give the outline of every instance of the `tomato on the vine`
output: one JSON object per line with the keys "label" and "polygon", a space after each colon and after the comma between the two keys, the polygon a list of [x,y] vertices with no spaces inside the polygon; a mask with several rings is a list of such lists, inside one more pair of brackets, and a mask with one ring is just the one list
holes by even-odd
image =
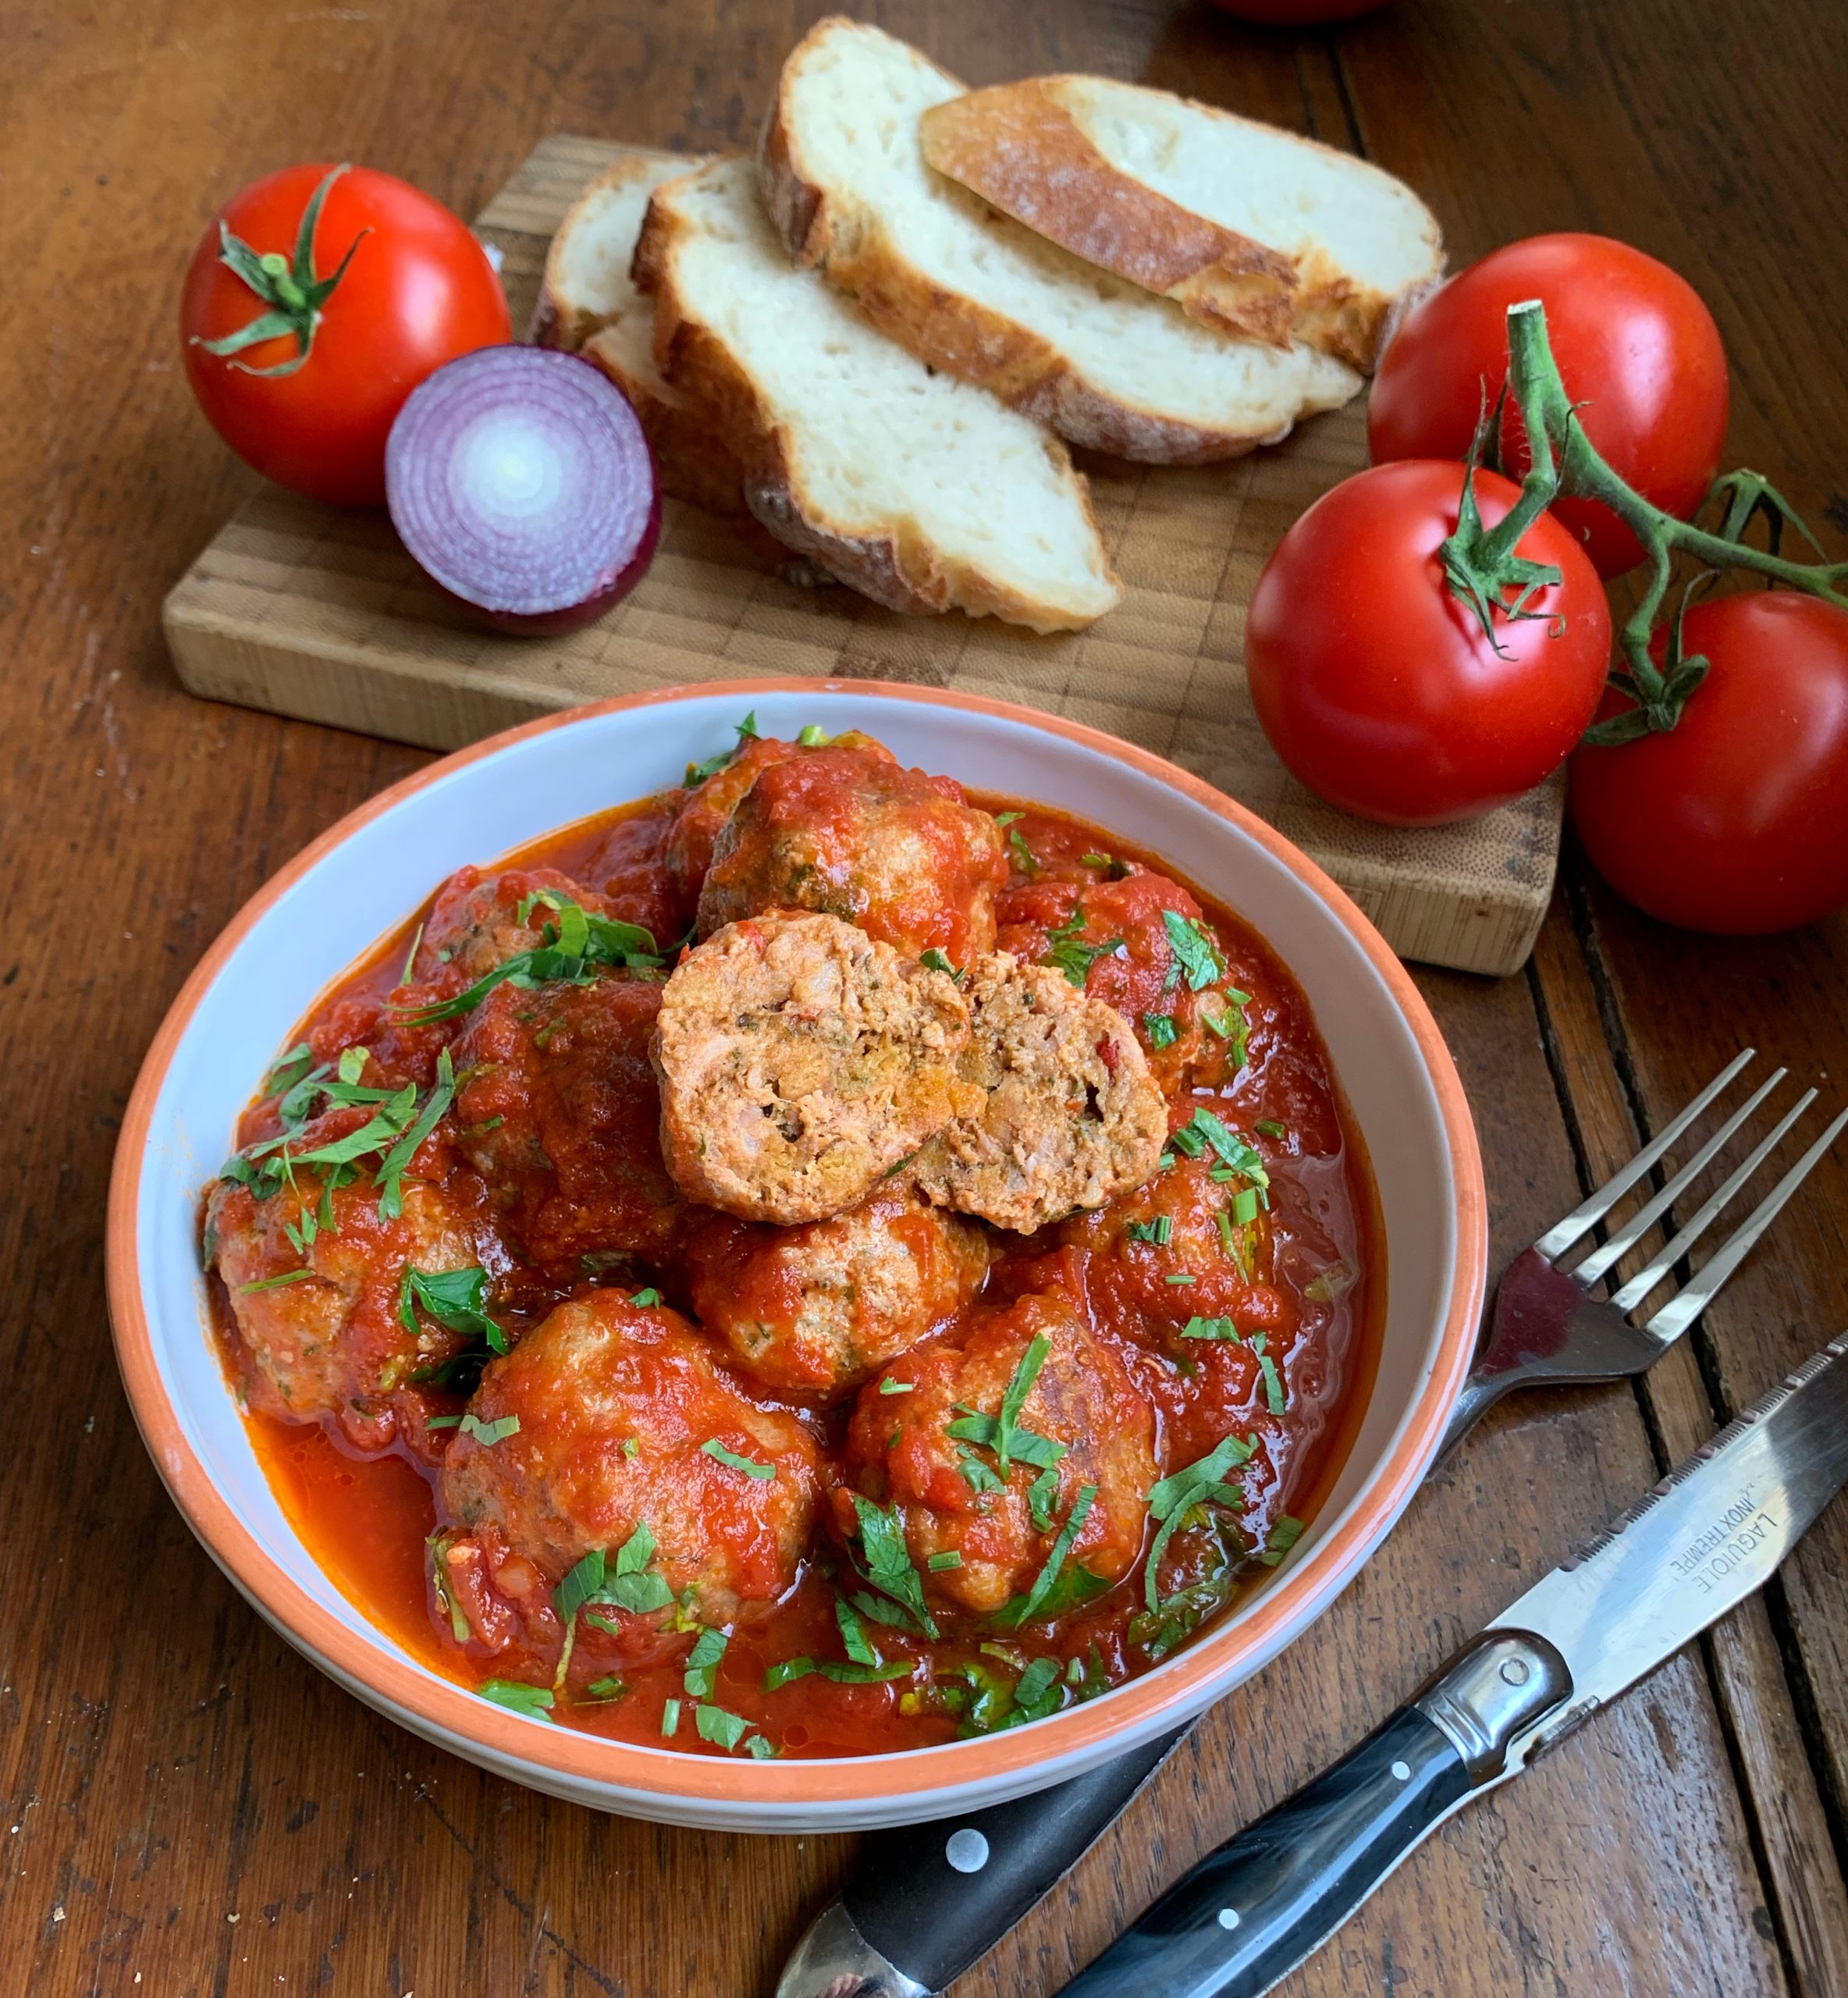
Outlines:
{"label": "tomato on the vine", "polygon": [[[1764,934],[1815,920],[1848,904],[1848,611],[1791,590],[1752,591],[1694,606],[1683,622],[1682,656],[1708,659],[1708,674],[1684,703],[1675,727],[1613,747],[1583,747],[1573,759],[1569,778],[1571,819],[1590,862],[1621,896],[1649,915],[1688,929],[1724,934]],[[1602,712],[1619,713],[1626,703],[1612,691]],[[1666,633],[1658,631],[1651,650],[1660,663]]]}
{"label": "tomato on the vine", "polygon": [[454,214],[407,183],[368,169],[310,164],[281,170],[247,187],[221,210],[196,248],[182,291],[181,330],[187,371],[201,409],[227,444],[254,468],[292,489],[339,504],[375,504],[383,500],[385,440],[403,400],[433,370],[463,354],[510,339],[509,311],[497,276],[482,246]]}
{"label": "tomato on the vine", "polygon": [[[1474,816],[1538,784],[1562,762],[1593,716],[1604,684],[1612,636],[1608,608],[1595,572],[1573,539],[1550,514],[1541,514],[1516,544],[1517,555],[1558,569],[1562,581],[1538,591],[1520,618],[1494,615],[1493,642],[1471,607],[1451,589],[1438,552],[1457,526],[1465,473],[1462,463],[1416,460],[1376,468],[1349,478],[1314,503],[1290,528],[1261,574],[1248,613],[1245,660],[1253,701],[1267,735],[1287,767],[1325,800],[1366,817],[1398,825],[1433,824]],[[1484,526],[1492,528],[1515,504],[1519,489],[1499,475],[1478,470],[1473,485]]]}
{"label": "tomato on the vine", "polygon": [[[1730,401],[1723,344],[1709,311],[1690,285],[1667,266],[1629,245],[1594,235],[1566,233],[1533,237],[1496,251],[1449,280],[1409,314],[1386,349],[1373,384],[1367,414],[1372,460],[1466,457],[1486,398],[1491,404],[1508,373],[1507,308],[1534,298],[1544,304],[1553,354],[1587,439],[1618,476],[1656,507],[1683,519],[1697,510],[1719,471]],[[1580,539],[1601,575],[1611,578],[1634,566],[1643,553],[1633,534],[1605,507],[1586,500],[1559,499],[1551,509]],[[1500,465],[1518,478],[1528,464],[1525,436],[1511,399],[1502,415]]]}

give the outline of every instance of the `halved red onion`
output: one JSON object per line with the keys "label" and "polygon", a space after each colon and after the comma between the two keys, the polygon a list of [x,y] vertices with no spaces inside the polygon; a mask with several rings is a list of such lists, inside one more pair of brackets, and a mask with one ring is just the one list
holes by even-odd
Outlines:
{"label": "halved red onion", "polygon": [[386,457],[386,497],[391,517],[407,549],[435,581],[496,629],[534,635],[568,630],[592,620],[624,596],[646,569],[659,539],[661,508],[653,458],[637,418],[623,394],[592,364],[557,350],[506,344],[471,351],[433,372],[407,397],[389,432]]}

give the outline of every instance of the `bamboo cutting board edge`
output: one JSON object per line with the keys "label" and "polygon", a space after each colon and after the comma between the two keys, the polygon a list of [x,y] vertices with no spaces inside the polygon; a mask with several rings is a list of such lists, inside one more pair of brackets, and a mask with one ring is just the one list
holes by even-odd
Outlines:
{"label": "bamboo cutting board edge", "polygon": [[[1228,465],[1181,471],[1095,461],[1089,465],[1098,516],[1125,588],[1123,604],[1089,632],[1045,638],[983,620],[899,618],[843,590],[796,588],[723,522],[669,500],[656,563],[631,599],[597,625],[556,640],[516,641],[481,632],[423,582],[380,514],[338,513],[270,487],[248,500],[169,593],[162,624],[182,684],[194,694],[442,750],[587,701],[678,683],[762,674],[907,681],[1012,699],[1097,726],[1171,758],[1274,823],[1346,887],[1401,956],[1495,976],[1516,971],[1530,955],[1551,892],[1562,814],[1562,777],[1466,826],[1402,831],[1370,825],[1323,805],[1280,768],[1252,713],[1242,671],[1244,606],[1267,551],[1300,509],[1365,460],[1360,412],[1352,408],[1304,425],[1283,446]],[[542,141],[484,211],[477,226],[498,249],[517,325],[531,309],[550,230],[585,182],[621,148],[562,134]]]}

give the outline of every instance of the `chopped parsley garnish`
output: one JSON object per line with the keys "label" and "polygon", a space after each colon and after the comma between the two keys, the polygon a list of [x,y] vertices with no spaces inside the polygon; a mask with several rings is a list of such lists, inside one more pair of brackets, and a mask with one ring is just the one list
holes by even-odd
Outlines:
{"label": "chopped parsley garnish", "polygon": [[997,1493],[1004,1489],[1004,1481],[992,1468],[968,1450],[962,1450],[958,1455],[958,1470],[972,1491],[979,1496]]}
{"label": "chopped parsley garnish", "polygon": [[917,1667],[909,1662],[869,1664],[837,1661],[816,1661],[805,1655],[784,1661],[767,1669],[762,1683],[766,1692],[777,1690],[794,1680],[816,1673],[837,1684],[861,1684],[887,1683],[913,1676]]}
{"label": "chopped parsley garnish", "polygon": [[681,1701],[677,1698],[669,1698],[663,1701],[659,1731],[663,1737],[671,1737],[677,1732],[681,1712]]}
{"label": "chopped parsley garnish", "polygon": [[448,1620],[453,1637],[458,1644],[465,1643],[470,1636],[470,1625],[451,1585],[446,1556],[453,1541],[453,1535],[439,1533],[428,1537],[425,1545],[432,1591],[439,1608]]}
{"label": "chopped parsley garnish", "polygon": [[239,1285],[239,1295],[245,1295],[273,1289],[300,1282],[315,1275],[312,1269],[306,1266]]}
{"label": "chopped parsley garnish", "polygon": [[622,1698],[628,1690],[627,1683],[618,1676],[608,1675],[591,1681],[584,1689],[585,1698],[596,1702],[606,1703]]}
{"label": "chopped parsley garnish", "polygon": [[1178,1037],[1175,1022],[1171,1014],[1145,1014],[1142,1015],[1143,1024],[1152,1049],[1159,1051],[1173,1045]]}
{"label": "chopped parsley garnish", "polygon": [[715,1690],[718,1667],[726,1650],[728,1639],[726,1631],[709,1627],[702,1629],[688,1656],[682,1677],[686,1694],[697,1701],[711,1700]]}
{"label": "chopped parsley garnish", "polygon": [[1043,1533],[1050,1530],[1054,1522],[1054,1509],[1058,1496],[1059,1476],[1055,1465],[1043,1470],[1031,1482],[1025,1494],[1029,1511],[1036,1530]]}
{"label": "chopped parsley garnish", "polygon": [[1223,1252],[1229,1258],[1239,1263],[1242,1270],[1245,1261],[1241,1240],[1234,1235],[1231,1214],[1224,1209],[1215,1213],[1214,1218]]}
{"label": "chopped parsley garnish", "polygon": [[1128,872],[1125,864],[1107,852],[1092,851],[1079,856],[1079,864],[1085,867],[1106,869],[1111,879],[1123,879]]}
{"label": "chopped parsley garnish", "polygon": [[716,1438],[710,1438],[700,1446],[702,1452],[729,1467],[761,1481],[773,1480],[777,1474],[777,1467],[754,1460],[733,1452]]}
{"label": "chopped parsley garnish", "polygon": [[853,1599],[854,1606],[880,1622],[902,1623],[934,1640],[940,1634],[924,1600],[921,1579],[912,1566],[896,1509],[887,1510],[857,1492],[851,1496],[858,1524],[861,1555],[855,1564],[878,1596],[858,1591]]}
{"label": "chopped parsley garnish", "polygon": [[1084,987],[1090,967],[1098,958],[1108,955],[1124,947],[1124,939],[1120,934],[1100,944],[1091,945],[1078,941],[1086,926],[1086,917],[1075,901],[1064,925],[1048,933],[1047,954],[1042,962],[1061,970],[1075,987]]}
{"label": "chopped parsley garnish", "polygon": [[443,1328],[465,1337],[483,1341],[496,1354],[505,1354],[510,1348],[503,1331],[484,1309],[487,1272],[478,1267],[438,1272],[423,1271],[406,1265],[400,1278],[398,1314],[400,1322],[414,1337],[418,1331],[415,1313],[418,1307]]}
{"label": "chopped parsley garnish", "polygon": [[864,1619],[846,1598],[837,1595],[834,1604],[837,1622],[849,1658],[861,1664],[877,1664],[880,1661],[866,1630]]}
{"label": "chopped parsley garnish", "polygon": [[1258,1134],[1274,1141],[1281,1142],[1288,1138],[1288,1126],[1282,1122],[1271,1118],[1256,1121],[1253,1128]]}
{"label": "chopped parsley garnish", "polygon": [[1191,1286],[1197,1282],[1197,1278],[1192,1273],[1171,1273],[1164,1277],[1164,1282],[1169,1285],[1181,1286]]}
{"label": "chopped parsley garnish", "polygon": [[1351,1263],[1339,1259],[1321,1271],[1304,1286],[1303,1295],[1306,1299],[1316,1303],[1333,1303],[1347,1293],[1359,1280],[1359,1272]]}
{"label": "chopped parsley garnish", "polygon": [[799,732],[797,739],[798,747],[812,748],[824,745],[829,739],[825,730],[819,724],[810,723],[804,726]]}
{"label": "chopped parsley garnish", "polygon": [[686,768],[684,781],[687,788],[697,787],[732,762],[745,741],[757,738],[758,734],[754,709],[734,728],[737,741],[733,746],[697,764],[690,763]]}
{"label": "chopped parsley garnish", "polygon": [[[553,1606],[569,1629],[580,1608],[608,1605],[641,1615],[670,1607],[674,1598],[664,1578],[649,1569],[657,1545],[645,1521],[639,1523],[612,1560],[604,1550],[592,1549],[581,1559],[554,1591]],[[593,1616],[587,1619],[612,1632],[618,1628],[604,1619]]]}
{"label": "chopped parsley garnish", "polygon": [[412,937],[403,963],[398,983],[400,987],[410,984],[425,927],[425,921],[420,919]]}
{"label": "chopped parsley garnish", "polygon": [[636,1458],[639,1452],[639,1442],[637,1438],[632,1436],[624,1439],[621,1447],[624,1457],[630,1459]]}
{"label": "chopped parsley garnish", "polygon": [[1063,1700],[1058,1684],[1059,1666],[1057,1659],[1046,1655],[1034,1658],[1022,1672],[1014,1689],[1015,1701],[1024,1720],[1043,1719],[1057,1710]]}
{"label": "chopped parsley garnish", "polygon": [[699,1703],[695,1708],[695,1729],[699,1737],[729,1751],[735,1749],[749,1731],[752,1724],[742,1716],[712,1704]]}
{"label": "chopped parsley garnish", "polygon": [[1040,871],[1040,863],[1017,827],[1010,826],[1008,831],[1008,846],[1015,865],[1021,872],[1030,877],[1036,876]]}
{"label": "chopped parsley garnish", "polygon": [[1242,1510],[1245,1502],[1242,1490],[1221,1482],[1231,1468],[1245,1464],[1255,1452],[1256,1444],[1228,1433],[1209,1455],[1160,1480],[1146,1495],[1150,1515],[1158,1522],[1158,1530],[1147,1558],[1145,1576],[1145,1597],[1150,1612],[1158,1612],[1161,1607],[1157,1579],[1160,1561],[1171,1538],[1195,1509],[1209,1503]]}
{"label": "chopped parsley garnish", "polygon": [[906,1394],[915,1391],[916,1384],[887,1377],[880,1381],[878,1392],[883,1395],[892,1395]]}
{"label": "chopped parsley garnish", "polygon": [[1248,1179],[1260,1189],[1269,1186],[1269,1176],[1260,1153],[1239,1134],[1230,1129],[1215,1114],[1203,1108],[1196,1108],[1189,1122],[1171,1134],[1169,1143],[1190,1157],[1200,1157],[1209,1145],[1230,1171]]}
{"label": "chopped parsley garnish", "polygon": [[1162,919],[1178,973],[1185,977],[1189,989],[1197,992],[1213,985],[1223,976],[1224,967],[1212,934],[1199,919],[1184,917],[1175,910],[1163,909]]}
{"label": "chopped parsley garnish", "polygon": [[1235,1194],[1230,1209],[1231,1225],[1241,1227],[1249,1225],[1256,1219],[1260,1206],[1260,1195],[1256,1188],[1246,1187]]}
{"label": "chopped parsley garnish", "polygon": [[1214,996],[1217,1005],[1203,998],[1199,1004],[1200,1019],[1212,1032],[1230,1044],[1234,1069],[1242,1068],[1246,1064],[1249,1027],[1243,1008],[1250,995],[1228,987]]}
{"label": "chopped parsley garnish", "polygon": [[963,1564],[961,1554],[955,1550],[944,1550],[932,1554],[927,1558],[926,1566],[932,1572],[944,1572],[960,1569]]}
{"label": "chopped parsley garnish", "polygon": [[1040,1332],[1032,1338],[1017,1364],[1001,1399],[994,1449],[1000,1467],[1004,1474],[1008,1471],[1014,1432],[1026,1399],[1052,1348],[1050,1336]]}
{"label": "chopped parsley garnish", "polygon": [[535,1719],[548,1719],[556,1701],[553,1690],[524,1682],[496,1678],[485,1681],[476,1689],[480,1695],[513,1711]]}
{"label": "chopped parsley garnish", "polygon": [[1018,811],[1006,811],[994,816],[994,823],[997,827],[1005,828],[1023,819],[1025,814]]}
{"label": "chopped parsley garnish", "polygon": [[1266,1335],[1259,1333],[1253,1335],[1249,1343],[1258,1360],[1268,1410],[1272,1415],[1281,1415],[1285,1412],[1288,1400],[1275,1360],[1267,1350]]}
{"label": "chopped parsley garnish", "polygon": [[289,1050],[273,1064],[260,1086],[260,1094],[267,1096],[286,1093],[308,1075],[315,1065],[312,1051],[307,1042],[300,1042]]}
{"label": "chopped parsley garnish", "polygon": [[471,1411],[464,1413],[460,1419],[460,1433],[470,1437],[484,1446],[492,1446],[519,1432],[521,1420],[517,1414],[510,1414],[484,1424]]}
{"label": "chopped parsley garnish", "polygon": [[1158,1246],[1165,1246],[1171,1242],[1172,1233],[1172,1221],[1170,1216],[1162,1214],[1149,1221],[1131,1221],[1127,1226],[1127,1233],[1131,1240]]}
{"label": "chopped parsley garnish", "polygon": [[510,955],[460,994],[432,1005],[394,1011],[402,1024],[415,1026],[434,1023],[468,1012],[503,981],[524,991],[552,983],[590,983],[600,969],[659,969],[664,961],[652,933],[638,926],[586,911],[574,900],[542,889],[523,898],[517,912],[521,923],[530,921],[535,906],[542,903],[554,912],[543,926],[540,945]]}
{"label": "chopped parsley garnish", "polygon": [[1224,1315],[1209,1317],[1196,1316],[1189,1319],[1180,1335],[1186,1339],[1239,1342],[1240,1336],[1231,1318]]}
{"label": "chopped parsley garnish", "polygon": [[[1022,1462],[1041,1469],[1056,1464],[1067,1452],[1067,1446],[1017,1424],[1009,1433],[1009,1460]],[[970,1442],[995,1452],[998,1459],[1001,1427],[1000,1420],[957,1404],[963,1412],[946,1427],[945,1433],[954,1441]]]}
{"label": "chopped parsley garnish", "polygon": [[1255,1559],[1266,1566],[1276,1567],[1299,1541],[1306,1530],[1306,1523],[1291,1516],[1283,1514],[1274,1521],[1265,1545],[1256,1553]]}
{"label": "chopped parsley garnish", "polygon": [[[456,1086],[450,1052],[446,1047],[439,1055],[435,1084],[415,1122],[386,1155],[378,1171],[378,1212],[381,1220],[395,1219],[402,1211],[402,1176],[454,1098]],[[304,1155],[305,1162],[313,1163],[314,1154]]]}
{"label": "chopped parsley garnish", "polygon": [[659,1290],[652,1287],[646,1287],[630,1295],[628,1302],[637,1309],[651,1309],[660,1306],[663,1302],[663,1295]]}
{"label": "chopped parsley garnish", "polygon": [[460,1413],[439,1415],[430,1417],[425,1426],[432,1431],[457,1428],[461,1424],[462,1417]]}
{"label": "chopped parsley garnish", "polygon": [[950,976],[955,983],[962,984],[967,976],[966,968],[959,969],[953,965],[945,953],[938,947],[930,947],[922,952],[919,961],[925,967]]}
{"label": "chopped parsley garnish", "polygon": [[1065,1613],[1102,1591],[1108,1584],[1076,1564],[1067,1568],[1070,1552],[1095,1501],[1097,1488],[1094,1484],[1083,1484],[1038,1577],[1025,1595],[1011,1598],[990,1620],[999,1627],[1015,1628],[1036,1618],[1053,1618]]}

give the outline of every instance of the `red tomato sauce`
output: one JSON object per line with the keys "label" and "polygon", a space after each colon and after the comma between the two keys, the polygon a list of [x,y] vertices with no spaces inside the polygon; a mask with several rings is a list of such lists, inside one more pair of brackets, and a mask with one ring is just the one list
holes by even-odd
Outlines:
{"label": "red tomato sauce", "polygon": [[[1153,1072],[1170,1104],[1171,1164],[1127,1195],[1029,1236],[998,1235],[981,1304],[1056,1291],[1153,1408],[1160,1475],[1192,1466],[1232,1431],[1253,1447],[1235,1479],[1243,1513],[1187,1515],[1166,1552],[1159,1594],[1168,1622],[1150,1612],[1144,1565],[1063,1616],[1009,1629],[939,1607],[937,1640],[885,1623],[868,1625],[883,1663],[915,1666],[912,1679],[840,1684],[816,1672],[766,1690],[765,1673],[784,1660],[839,1656],[835,1587],[849,1587],[833,1514],[821,1506],[808,1556],[781,1600],[742,1608],[709,1683],[696,1690],[687,1676],[696,1623],[644,1658],[586,1625],[549,1715],[554,1723],[656,1746],[677,1715],[674,1746],[693,1752],[738,1752],[737,1744],[698,1738],[688,1715],[698,1699],[741,1719],[772,1753],[829,1757],[927,1746],[1020,1719],[1010,1690],[1040,1658],[1058,1673],[1032,1718],[1132,1678],[1212,1625],[1267,1577],[1263,1560],[1227,1555],[1288,1541],[1331,1489],[1359,1427],[1374,1375],[1386,1292],[1382,1228],[1368,1164],[1302,995],[1273,952],[1235,914],[1106,831],[1063,813],[986,797],[971,800],[1005,824],[1011,871],[996,902],[999,948],[1062,966],[1142,1028]],[[467,1687],[508,1680],[549,1686],[560,1651],[527,1635],[492,1651],[464,1630],[432,1580],[430,1538],[443,1532],[440,1465],[465,1401],[436,1387],[411,1395],[412,1412],[373,1429],[299,1418],[257,1374],[219,1271],[210,1278],[215,1331],[265,1474],[301,1540],[349,1600],[415,1658]],[[688,794],[675,791],[563,827],[498,865],[554,870],[620,919],[673,935],[677,897],[666,858],[669,830]],[[327,1061],[357,1044],[383,1051],[423,1088],[461,1023],[396,1025],[387,1004],[418,956],[428,908],[322,994],[295,1036]],[[857,1403],[883,1417],[872,1388],[829,1405],[803,1405],[750,1379],[718,1348],[718,1374],[763,1408],[792,1414],[811,1431],[828,1474],[837,1477]],[[504,1262],[494,1285],[495,1317],[514,1341],[585,1285]],[[1264,1204],[1189,1135],[1203,1108],[1260,1147],[1269,1175]],[[1166,964],[1171,919],[1196,920],[1219,958],[1219,976],[1199,993]],[[240,1146],[275,1136],[276,1099],[258,1097],[240,1121]],[[959,1338],[960,1312],[887,1370]],[[480,1199],[466,1169],[443,1167],[464,1208]],[[649,1280],[671,1287],[677,1271],[651,1265]],[[1178,1624],[1167,1609],[1196,1592]]]}

